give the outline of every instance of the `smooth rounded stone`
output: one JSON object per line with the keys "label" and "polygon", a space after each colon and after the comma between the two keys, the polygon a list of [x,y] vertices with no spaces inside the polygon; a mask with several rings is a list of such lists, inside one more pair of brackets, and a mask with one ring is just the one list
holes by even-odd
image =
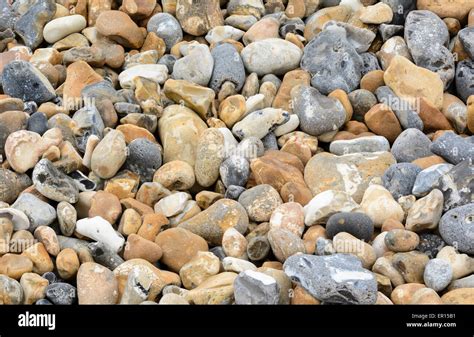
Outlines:
{"label": "smooth rounded stone", "polygon": [[63,279],[67,280],[72,278],[76,276],[78,270],[80,265],[80,262],[77,254],[72,248],[67,248],[62,250],[57,256],[56,261],[56,265],[58,272],[59,276]]}
{"label": "smooth rounded stone", "polygon": [[245,32],[232,26],[228,25],[221,26],[217,26],[209,30],[205,37],[206,41],[211,44],[214,43],[218,43],[224,40],[229,39],[238,41],[243,36]]}
{"label": "smooth rounded stone", "polygon": [[269,220],[270,228],[278,228],[287,230],[291,232],[300,237],[301,237],[303,233],[305,228],[304,219],[304,210],[300,203],[294,202],[287,202],[289,203],[284,203],[276,207],[273,211]]}
{"label": "smooth rounded stone", "polygon": [[252,261],[259,261],[263,260],[267,257],[270,252],[271,248],[271,246],[268,240],[265,236],[257,236],[253,238],[252,238],[248,241],[247,250],[247,254],[248,258]]}
{"label": "smooth rounded stone", "polygon": [[164,84],[168,77],[168,69],[165,65],[159,64],[142,64],[134,66],[123,71],[119,74],[118,79],[122,88],[127,89],[135,89],[136,85],[134,82],[134,78],[138,77],[142,77],[149,80],[159,84]]}
{"label": "smooth rounded stone", "polygon": [[467,254],[463,254],[459,253],[457,249],[451,246],[445,246],[440,250],[436,256],[436,258],[441,259],[448,261],[451,265],[453,272],[453,280],[455,280],[471,274],[472,274],[474,270],[474,266],[473,259],[469,256]]}
{"label": "smooth rounded stone", "polygon": [[178,42],[182,40],[183,36],[182,28],[179,23],[174,16],[167,13],[157,13],[151,17],[148,21],[147,26],[147,31],[156,33],[157,36],[163,39],[166,45],[166,52],[169,53],[170,49]]}
{"label": "smooth rounded stone", "polygon": [[78,304],[115,304],[118,299],[118,283],[112,271],[96,263],[91,262],[87,262],[82,264],[77,273],[77,282]]}
{"label": "smooth rounded stone", "polygon": [[311,84],[322,94],[327,95],[331,92],[337,89],[341,89],[346,92],[350,92],[356,89],[360,82],[362,66],[363,61],[353,46],[346,38],[346,31],[340,27],[336,27],[337,29],[328,29],[324,30],[320,33],[305,46],[303,56],[301,60],[301,68],[307,71],[312,75]]}
{"label": "smooth rounded stone", "polygon": [[0,304],[7,305],[18,305],[23,303],[24,293],[23,289],[18,281],[5,275],[0,275]]}
{"label": "smooth rounded stone", "polygon": [[385,172],[382,177],[382,181],[383,185],[392,195],[396,199],[411,194],[417,175],[422,171],[417,165],[410,163],[396,163],[398,164],[391,165]]}
{"label": "smooth rounded stone", "polygon": [[289,120],[285,123],[275,128],[274,133],[275,136],[278,137],[288,134],[297,129],[300,123],[299,117],[295,114],[291,114]]}
{"label": "smooth rounded stone", "polygon": [[220,127],[218,129],[224,137],[224,157],[226,158],[234,154],[235,150],[238,145],[238,142],[234,136],[231,130],[225,127]]}
{"label": "smooth rounded stone", "polygon": [[417,159],[434,155],[430,150],[431,142],[429,138],[421,131],[417,129],[411,128],[405,130],[400,134],[392,145],[391,152],[398,162],[411,162]]}
{"label": "smooth rounded stone", "polygon": [[235,124],[232,129],[233,134],[240,139],[243,139],[249,137],[256,137],[261,139],[278,126],[288,122],[289,118],[289,113],[281,109],[269,108],[266,108],[252,112],[246,116],[240,121]]}
{"label": "smooth rounded stone", "polygon": [[379,228],[388,219],[394,219],[400,221],[402,221],[404,217],[404,212],[402,208],[394,199],[390,192],[382,186],[378,185],[370,185],[365,192],[362,200],[360,204],[360,209],[374,221],[374,226]]}
{"label": "smooth rounded stone", "polygon": [[248,216],[242,205],[235,201],[230,199],[220,199],[208,208],[189,219],[179,224],[178,228],[186,229],[202,237],[212,245],[221,245],[224,232],[229,228],[234,228],[243,235],[248,227]]}
{"label": "smooth rounded stone", "polygon": [[446,244],[440,236],[435,234],[429,233],[421,233],[419,235],[420,241],[416,249],[417,250],[429,256],[430,259],[436,257],[438,253]]}
{"label": "smooth rounded stone", "polygon": [[360,202],[366,189],[373,178],[381,177],[388,168],[395,163],[394,157],[388,152],[380,152],[376,153],[357,153],[338,156],[328,153],[318,153],[309,160],[304,170],[304,179],[314,196],[326,190],[333,190],[346,192],[353,198],[355,202]]}
{"label": "smooth rounded stone", "polygon": [[439,224],[439,232],[446,243],[455,247],[461,252],[469,254],[473,254],[474,252],[473,238],[474,234],[474,223],[473,219],[474,215],[474,202],[466,205],[454,208],[445,213],[441,218]]}
{"label": "smooth rounded stone", "polygon": [[454,165],[446,163],[447,164],[437,164],[429,167],[419,172],[415,180],[412,190],[412,194],[418,197],[424,196],[430,192],[434,187],[438,181],[439,178],[452,169]]}
{"label": "smooth rounded stone", "polygon": [[179,49],[184,56],[174,62],[172,77],[178,80],[184,80],[203,86],[207,86],[211,78],[214,64],[214,60],[208,47],[202,44],[190,44]]}
{"label": "smooth rounded stone", "polygon": [[377,99],[375,95],[371,92],[365,89],[358,89],[349,93],[348,95],[351,105],[353,108],[353,112],[357,120],[363,120],[365,115],[371,108],[377,104]]}
{"label": "smooth rounded stone", "polygon": [[28,118],[27,123],[27,130],[30,131],[38,133],[39,135],[43,135],[48,129],[47,120],[48,122],[48,120],[45,114],[41,112],[35,112]]}
{"label": "smooth rounded stone", "polygon": [[[178,227],[165,230],[158,234],[155,241],[161,248],[163,253],[161,261],[173,271],[177,272],[187,263],[200,251],[208,251],[208,246],[205,240],[201,237],[187,230]],[[186,247],[186,249],[182,249],[182,247]]]}
{"label": "smooth rounded stone", "polygon": [[96,20],[95,27],[97,28],[97,32],[125,47],[130,48],[139,48],[143,45],[144,37],[140,29],[130,17],[125,12],[114,10],[105,10],[100,12]]}
{"label": "smooth rounded stone", "polygon": [[122,213],[122,209],[120,201],[116,195],[109,192],[103,191],[101,190],[94,194],[94,195],[91,199],[90,207],[88,213],[88,217],[92,218],[98,215],[112,224],[113,224],[119,219]]}
{"label": "smooth rounded stone", "polygon": [[43,40],[43,28],[47,22],[53,18],[56,12],[56,6],[55,1],[49,0],[42,0],[32,3],[28,3],[28,6],[24,8],[25,9],[19,13],[23,14],[16,20],[12,19],[14,22],[14,30],[21,38],[27,47],[33,50],[39,46]]}
{"label": "smooth rounded stone", "polygon": [[[446,48],[449,41],[449,33],[446,24],[435,14],[429,11],[421,10],[411,11],[407,16],[405,25],[404,34],[407,45],[414,60],[417,65],[438,73],[446,88],[454,77],[455,66],[454,62],[454,58],[450,51]],[[435,49],[431,48],[436,45]]]}
{"label": "smooth rounded stone", "polygon": [[183,192],[177,192],[163,198],[155,204],[154,209],[156,213],[160,213],[167,217],[170,217],[175,215],[182,211],[186,205],[186,203],[190,198],[190,194]]}
{"label": "smooth rounded stone", "polygon": [[158,304],[163,305],[189,305],[189,303],[186,299],[179,295],[173,293],[169,293],[163,295]]}
{"label": "smooth rounded stone", "polygon": [[159,134],[164,149],[163,154],[163,162],[167,163],[174,160],[182,160],[194,167],[196,156],[196,151],[198,140],[201,134],[207,127],[203,120],[195,113],[191,109],[178,105],[171,105],[164,109],[162,117],[159,120]]}
{"label": "smooth rounded stone", "polygon": [[458,135],[453,132],[444,132],[441,136],[436,138],[433,142],[430,147],[431,152],[442,157],[449,162],[456,165],[463,161],[467,160],[474,161],[474,142],[469,138],[464,138]]}
{"label": "smooth rounded stone", "polygon": [[222,85],[226,82],[231,82],[235,87],[235,92],[240,92],[245,82],[245,67],[240,55],[235,47],[229,43],[224,43],[212,48],[211,54],[214,60],[214,66],[209,84],[210,88],[217,92],[221,89]]}
{"label": "smooth rounded stone", "polygon": [[405,57],[396,54],[392,59],[389,66],[384,73],[384,81],[388,87],[390,87],[397,96],[415,105],[418,97],[423,97],[426,99],[437,108],[440,109],[443,103],[443,97],[444,85],[438,74],[422,67],[417,66]]}
{"label": "smooth rounded stone", "polygon": [[474,63],[471,59],[467,59],[461,61],[457,64],[455,78],[456,90],[461,99],[465,102],[467,101],[468,97],[474,94],[474,88],[472,84],[474,77]]}
{"label": "smooth rounded stone", "polygon": [[292,280],[301,286],[313,296],[324,303],[347,304],[375,304],[377,297],[377,282],[373,274],[362,267],[361,263],[357,257],[343,254],[336,254],[328,256],[318,256],[302,254],[291,257],[284,263],[284,271]]}
{"label": "smooth rounded stone", "polygon": [[334,98],[324,96],[315,88],[308,86],[300,86],[296,89],[291,91],[291,95],[293,103],[293,112],[298,115],[300,122],[300,126],[301,130],[313,136],[318,136],[331,131],[336,131],[344,124],[346,116],[346,112],[340,101]]}
{"label": "smooth rounded stone", "polygon": [[303,240],[298,236],[288,230],[284,229],[276,228],[272,228],[267,234],[267,238],[270,245],[273,253],[278,260],[283,263],[287,259],[291,256],[300,253],[305,253],[305,246]]}
{"label": "smooth rounded stone", "polygon": [[81,15],[75,14],[77,15],[69,15],[64,17],[58,18],[48,22],[44,27],[43,32],[44,39],[49,43],[54,43],[69,35],[73,33],[79,32],[87,26],[86,19]]}
{"label": "smooth rounded stone", "polygon": [[125,260],[137,259],[143,259],[148,261],[154,263],[160,259],[163,253],[160,247],[155,243],[144,238],[139,235],[134,234],[130,234],[127,239],[127,243],[125,247],[124,254],[123,256]]}
{"label": "smooth rounded stone", "polygon": [[363,76],[372,71],[377,70],[381,70],[381,68],[378,60],[375,54],[371,52],[366,52],[361,54],[360,54],[363,63],[362,64],[361,75]]}
{"label": "smooth rounded stone", "polygon": [[230,186],[244,186],[247,182],[250,172],[250,167],[248,161],[244,157],[236,155],[232,155],[221,163],[219,169],[220,176],[224,185],[227,187]]}
{"label": "smooth rounded stone", "polygon": [[411,208],[409,209],[405,225],[408,230],[417,232],[429,229],[434,229],[437,227],[443,211],[443,195],[441,191],[437,189],[433,189],[428,195],[417,200]]}
{"label": "smooth rounded stone", "polygon": [[413,298],[415,293],[420,290],[426,289],[425,285],[421,283],[405,283],[407,284],[403,284],[396,286],[392,293],[390,297],[394,304],[410,304]]}
{"label": "smooth rounded stone", "polygon": [[397,97],[393,91],[387,86],[383,85],[376,89],[375,93],[379,102],[383,103],[391,109],[395,114],[403,129],[415,128],[421,130],[424,128],[423,122],[419,114],[416,110],[417,105],[414,105]]}
{"label": "smooth rounded stone", "polygon": [[78,220],[76,224],[76,231],[80,234],[88,237],[96,241],[102,242],[108,246],[111,249],[116,252],[120,251],[124,244],[124,238],[116,232],[110,223],[106,220],[99,216],[91,218],[87,218]]}
{"label": "smooth rounded stone", "polygon": [[369,244],[363,241],[358,239],[350,234],[348,233],[342,232],[334,235],[332,242],[332,246],[336,253],[350,254],[355,256],[361,261],[364,268],[371,268],[375,262],[377,257],[374,248]]}
{"label": "smooth rounded stone", "polygon": [[45,294],[47,300],[51,302],[56,305],[71,305],[75,303],[77,299],[77,292],[76,288],[70,284],[62,282],[57,282],[47,286]]}
{"label": "smooth rounded stone", "polygon": [[264,222],[269,221],[273,212],[282,202],[281,198],[277,190],[276,190],[271,186],[266,184],[262,184],[249,189],[240,194],[238,201],[245,209],[251,221],[260,222]]}
{"label": "smooth rounded stone", "polygon": [[436,258],[432,259],[426,264],[424,272],[424,282],[426,286],[438,292],[443,290],[449,285],[451,281],[453,276],[453,272],[450,263],[445,260]]}
{"label": "smooth rounded stone", "polygon": [[228,199],[236,200],[239,198],[240,194],[244,192],[246,190],[245,187],[241,186],[233,185],[229,185],[231,186],[228,186],[226,191],[224,197]]}
{"label": "smooth rounded stone", "polygon": [[58,203],[56,211],[60,229],[61,233],[66,236],[71,236],[74,232],[77,219],[77,212],[75,208],[70,203],[63,201]]}
{"label": "smooth rounded stone", "polygon": [[466,27],[466,28],[459,30],[458,34],[457,36],[462,45],[464,50],[468,55],[471,58],[471,60],[474,54],[474,43],[473,45],[474,39],[474,34],[473,27]]}
{"label": "smooth rounded stone", "polygon": [[46,226],[40,226],[34,230],[34,235],[35,239],[42,243],[49,254],[53,256],[57,256],[60,251],[60,245],[56,234],[53,228]]}
{"label": "smooth rounded stone", "polygon": [[13,229],[16,231],[29,229],[30,225],[30,223],[29,219],[26,214],[22,211],[12,208],[1,208],[0,211],[0,217],[8,219],[13,225]]}
{"label": "smooth rounded stone", "polygon": [[443,303],[440,297],[436,292],[436,291],[430,288],[422,288],[414,292],[411,300],[409,304],[431,304],[429,305],[438,304],[443,304]]}
{"label": "smooth rounded stone", "polygon": [[342,212],[331,215],[326,223],[326,235],[328,239],[332,239],[336,235],[339,233],[344,232],[348,233],[361,240],[367,242],[371,241],[374,231],[374,225],[372,220],[368,216],[363,213],[355,212]]}
{"label": "smooth rounded stone", "polygon": [[224,233],[222,240],[222,248],[225,255],[230,257],[241,258],[245,257],[247,249],[247,241],[245,237],[239,232],[233,228],[228,228]]}
{"label": "smooth rounded stone", "polygon": [[78,186],[74,180],[60,171],[47,159],[41,159],[36,165],[33,171],[32,176],[33,183],[37,191],[46,197],[57,202],[66,201],[72,203],[78,202],[79,193]]}
{"label": "smooth rounded stone", "polygon": [[441,298],[443,304],[453,305],[454,304],[471,304],[471,306],[474,302],[474,292],[472,288],[462,288],[458,289],[452,290],[444,294]]}
{"label": "smooth rounded stone", "polygon": [[88,250],[89,248],[90,253],[94,260],[96,262],[102,265],[111,270],[113,270],[125,261],[114,251],[106,244],[103,242],[93,242],[86,245]]}
{"label": "smooth rounded stone", "polygon": [[21,278],[23,274],[32,272],[33,264],[31,260],[25,256],[7,253],[0,258],[0,273],[17,280]]}
{"label": "smooth rounded stone", "polygon": [[218,129],[210,128],[203,132],[199,138],[196,151],[196,160],[194,169],[197,183],[204,187],[208,187],[215,183],[219,177],[219,171],[223,158],[224,137]]}
{"label": "smooth rounded stone", "polygon": [[[20,280],[20,284],[23,290],[24,297],[23,304],[32,304],[40,300],[44,299],[45,293],[46,288],[49,284],[48,280],[44,278],[39,275],[32,273],[26,273],[22,275]],[[2,304],[7,304],[6,302]]]}
{"label": "smooth rounded stone", "polygon": [[187,162],[178,160],[174,160],[167,163],[160,167],[155,173],[153,179],[154,183],[159,183],[164,188],[172,190],[188,190],[193,186],[195,182],[195,178],[193,168]]}
{"label": "smooth rounded stone", "polygon": [[115,175],[125,162],[128,154],[124,136],[120,131],[112,130],[111,129],[95,148],[92,154],[91,161],[91,168],[94,173],[101,178],[106,179],[113,177]]}
{"label": "smooth rounded stone", "polygon": [[336,155],[342,155],[354,153],[367,152],[371,152],[390,151],[390,145],[388,141],[385,137],[381,136],[372,136],[368,137],[362,137],[350,140],[338,140],[330,142],[330,152]]}
{"label": "smooth rounded stone", "polygon": [[[241,53],[242,60],[248,72],[253,72],[260,76],[268,74],[282,75],[289,71],[298,68],[303,52],[295,45],[285,40],[276,38],[262,40],[253,42],[244,48]],[[268,62],[268,60],[273,60],[273,62]]]}
{"label": "smooth rounded stone", "polygon": [[210,247],[209,251],[218,257],[221,262],[226,256],[226,255],[222,246],[216,246],[211,248]]}
{"label": "smooth rounded stone", "polygon": [[305,222],[306,226],[311,226],[316,224],[325,223],[329,217],[335,213],[342,212],[350,212],[358,208],[359,206],[351,197],[350,195],[344,192],[335,190],[326,190],[326,191],[316,194],[306,206],[304,206],[305,218]]}
{"label": "smooth rounded stone", "polygon": [[243,15],[235,14],[229,16],[225,18],[224,23],[242,30],[246,31],[251,28],[254,24],[258,22],[258,20],[255,16],[242,14]]}
{"label": "smooth rounded stone", "polygon": [[179,274],[184,287],[187,289],[194,289],[210,277],[219,273],[220,265],[220,261],[217,256],[210,252],[205,252],[199,251],[191,260],[181,267]]}
{"label": "smooth rounded stone", "polygon": [[161,149],[159,145],[145,138],[137,138],[128,145],[128,155],[125,163],[123,167],[139,175],[142,182],[152,182],[155,171],[159,169],[162,163],[162,158]]}
{"label": "smooth rounded stone", "polygon": [[11,207],[20,211],[24,213],[28,217],[30,224],[29,230],[34,231],[37,227],[42,226],[49,226],[56,218],[56,211],[52,206],[30,193],[22,193]]}
{"label": "smooth rounded stone", "polygon": [[251,270],[246,270],[239,274],[233,283],[234,289],[235,304],[252,304],[267,305],[278,304],[280,300],[280,288],[276,280],[272,277],[263,273]]}
{"label": "smooth rounded stone", "polygon": [[25,189],[32,184],[31,180],[28,175],[24,174],[19,174],[10,170],[4,169],[0,169],[0,201],[8,203],[13,203],[21,192]]}
{"label": "smooth rounded stone", "polygon": [[376,36],[375,33],[368,29],[358,27],[347,23],[330,20],[323,25],[323,30],[332,30],[339,33],[341,27],[345,31],[346,37],[348,42],[355,48],[358,53],[363,53],[367,51],[370,47],[372,43]]}
{"label": "smooth rounded stone", "polygon": [[407,252],[397,253],[393,255],[392,265],[401,273],[406,283],[423,283],[423,275],[425,267],[429,260],[428,256],[418,251]]}
{"label": "smooth rounded stone", "polygon": [[388,249],[394,252],[406,252],[414,250],[418,246],[419,242],[419,238],[417,234],[408,230],[400,229],[395,229],[388,231],[384,238],[385,244]]}
{"label": "smooth rounded stone", "polygon": [[12,97],[20,98],[24,101],[33,101],[37,103],[41,103],[49,101],[56,97],[54,89],[48,79],[36,68],[28,62],[21,60],[14,60],[3,67],[1,80],[3,89],[6,94]]}
{"label": "smooth rounded stone", "polygon": [[463,288],[473,288],[474,286],[474,275],[472,275],[456,280],[452,281],[449,285],[448,290],[451,290]]}

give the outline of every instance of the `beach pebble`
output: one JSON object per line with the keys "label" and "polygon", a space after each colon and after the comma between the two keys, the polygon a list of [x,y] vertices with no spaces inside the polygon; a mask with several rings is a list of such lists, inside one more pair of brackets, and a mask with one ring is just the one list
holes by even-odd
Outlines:
{"label": "beach pebble", "polygon": [[234,282],[234,289],[235,303],[238,304],[278,304],[280,295],[279,290],[280,290],[278,284],[274,278],[265,274],[251,270],[247,270],[238,275]]}
{"label": "beach pebble", "polygon": [[410,195],[417,177],[421,170],[417,165],[410,163],[396,163],[398,164],[391,165],[382,177],[382,182],[385,188],[389,190],[393,197],[396,199],[401,198],[399,197]]}
{"label": "beach pebble", "polygon": [[341,232],[345,232],[350,234],[361,240],[368,242],[373,239],[372,238],[374,230],[374,225],[372,221],[368,216],[363,213],[355,212],[341,212],[333,215],[328,218],[326,225],[326,234],[329,239],[331,239],[337,234]]}
{"label": "beach pebble", "polygon": [[474,252],[474,247],[471,239],[473,235],[474,225],[473,218],[474,208],[474,204],[471,203],[466,205],[454,208],[445,213],[441,218],[439,224],[439,230],[442,237],[449,245],[455,245],[460,252],[471,254]]}
{"label": "beach pebble", "polygon": [[426,286],[438,292],[443,290],[448,286],[452,279],[452,269],[451,265],[447,261],[440,259],[435,258],[430,260],[426,265],[424,272],[424,282]]}

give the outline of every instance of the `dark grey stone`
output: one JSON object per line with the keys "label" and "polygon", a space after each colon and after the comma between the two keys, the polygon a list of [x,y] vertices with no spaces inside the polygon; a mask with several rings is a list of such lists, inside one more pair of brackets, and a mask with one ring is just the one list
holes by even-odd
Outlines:
{"label": "dark grey stone", "polygon": [[337,254],[326,256],[318,256],[303,254],[290,256],[284,263],[284,271],[293,281],[300,285],[313,296],[324,303],[345,304],[374,304],[377,299],[377,282],[373,273],[363,268],[359,259],[353,255]]}
{"label": "dark grey stone", "polygon": [[370,217],[363,213],[357,212],[340,212],[342,213],[337,213],[329,217],[326,224],[326,235],[328,239],[332,239],[335,235],[341,232],[346,232],[366,242],[371,242],[374,230],[374,226],[373,222]]}
{"label": "dark grey stone", "polygon": [[248,240],[247,249],[247,255],[251,261],[260,261],[266,258],[269,254],[271,250],[271,246],[266,236],[260,235],[261,236],[256,236]]}
{"label": "dark grey stone", "polygon": [[38,134],[43,135],[48,129],[47,116],[42,112],[35,112],[28,118],[27,123],[27,130],[38,133]]}
{"label": "dark grey stone", "polygon": [[57,275],[52,272],[47,272],[42,275],[41,276],[49,281],[49,284],[52,284],[58,282],[58,278]]}
{"label": "dark grey stone", "polygon": [[414,128],[410,128],[405,130],[397,137],[392,146],[391,152],[398,162],[411,162],[419,158],[425,157],[433,155],[433,154],[430,150],[431,141],[423,132]]}
{"label": "dark grey stone", "polygon": [[321,32],[305,46],[303,56],[301,62],[301,68],[309,72],[312,76],[311,84],[323,94],[327,95],[336,89],[341,89],[346,92],[350,92],[356,89],[359,85],[363,63],[362,59],[353,46],[346,38],[345,29],[329,29]]}
{"label": "dark grey stone", "polygon": [[438,253],[446,244],[442,238],[438,235],[430,233],[420,233],[419,236],[420,240],[416,250],[421,252],[428,256],[431,259],[436,257]]}
{"label": "dark grey stone", "polygon": [[402,25],[388,24],[381,24],[378,26],[378,30],[382,39],[384,42],[391,38],[392,37],[398,35],[403,32],[404,28],[404,26]]}
{"label": "dark grey stone", "polygon": [[128,149],[129,153],[125,163],[125,168],[139,175],[141,182],[149,182],[153,180],[153,176],[156,171],[162,164],[162,155],[160,146],[145,138],[137,138],[128,145]]}
{"label": "dark grey stone", "polygon": [[410,0],[382,0],[381,2],[385,3],[391,7],[394,15],[391,23],[400,25],[404,23],[407,16],[412,10],[416,9],[416,1]]}
{"label": "dark grey stone", "polygon": [[56,305],[71,305],[75,303],[77,298],[77,292],[75,287],[67,283],[58,282],[60,283],[54,283],[47,286],[45,294],[47,299]]}
{"label": "dark grey stone", "polygon": [[237,92],[240,92],[246,80],[245,69],[244,65],[239,53],[234,46],[228,43],[224,43],[214,47],[211,53],[214,60],[214,66],[211,77],[209,87],[218,92],[223,84],[223,83],[228,81],[234,84]]}
{"label": "dark grey stone", "polygon": [[226,257],[226,255],[222,246],[215,246],[208,250],[212,253],[219,258],[220,262],[221,261]]}
{"label": "dark grey stone", "polygon": [[8,29],[12,29],[17,18],[16,14],[13,10],[11,5],[9,1],[5,0],[0,0],[0,31],[4,31]]}
{"label": "dark grey stone", "polygon": [[417,175],[421,172],[421,168],[415,164],[409,163],[397,163],[390,166],[384,173],[382,177],[382,182],[384,187],[391,193],[395,200],[403,196],[406,196],[411,194]]}
{"label": "dark grey stone", "polygon": [[106,267],[111,270],[113,270],[125,261],[115,252],[110,249],[105,243],[101,242],[88,243],[88,247],[94,259],[94,261]]}
{"label": "dark grey stone", "polygon": [[349,99],[353,108],[354,118],[359,121],[364,121],[364,117],[367,112],[374,106],[378,103],[375,95],[371,92],[365,89],[358,89],[353,91],[348,94]]}
{"label": "dark grey stone", "polygon": [[369,72],[375,70],[381,70],[381,68],[378,60],[374,53],[370,52],[360,53],[362,60],[361,76],[363,76]]}
{"label": "dark grey stone", "polygon": [[74,179],[77,184],[78,187],[81,192],[88,191],[93,191],[97,189],[97,184],[86,176],[85,174],[80,171],[77,170],[70,173],[69,176],[73,179]]}
{"label": "dark grey stone", "polygon": [[456,89],[459,97],[465,102],[469,96],[474,94],[474,61],[470,59],[466,59],[457,63],[455,81],[456,85]]}
{"label": "dark grey stone", "polygon": [[77,147],[83,152],[85,152],[87,141],[92,134],[102,139],[105,126],[101,116],[97,108],[93,105],[87,105],[80,109],[75,112],[72,119],[76,122],[77,128],[81,135],[76,137]]}
{"label": "dark grey stone", "polygon": [[169,52],[172,46],[183,39],[183,33],[180,25],[176,18],[170,14],[166,13],[157,13],[150,18],[147,24],[147,31],[156,33],[158,36],[164,40],[166,47],[166,53],[170,53]]}
{"label": "dark grey stone", "polygon": [[439,137],[431,144],[430,148],[433,153],[438,155],[442,157],[449,162],[455,165],[465,160],[469,160],[474,161],[474,137],[465,138],[458,135],[453,132],[445,132]]}
{"label": "dark grey stone", "polygon": [[167,66],[168,70],[168,72],[170,75],[173,71],[174,65],[177,59],[177,57],[171,54],[167,54],[163,56],[162,56],[158,62],[158,64],[162,64]]}
{"label": "dark grey stone", "polygon": [[461,253],[474,254],[474,203],[470,203],[450,210],[441,217],[439,224],[439,231],[442,237],[447,244],[457,248]]}
{"label": "dark grey stone", "polygon": [[269,132],[266,136],[261,139],[262,142],[264,146],[265,151],[272,150],[277,150],[279,149],[278,145],[278,141],[274,133],[273,132]]}
{"label": "dark grey stone", "polygon": [[291,33],[302,36],[304,35],[304,32],[305,24],[302,19],[298,18],[286,18],[282,20],[279,21],[283,21],[280,26],[279,33],[281,38],[285,40],[286,34]]}
{"label": "dark grey stone", "polygon": [[280,288],[275,279],[268,275],[258,272],[250,270],[241,272],[234,281],[234,295],[236,304],[250,304],[271,305],[275,305],[279,303],[280,295]]}
{"label": "dark grey stone", "polygon": [[338,130],[345,123],[346,113],[344,108],[339,100],[322,95],[318,90],[312,87],[301,85],[300,87],[292,91],[293,112],[298,115],[300,123],[299,126],[301,130],[311,135],[316,136],[332,131]]}
{"label": "dark grey stone", "polygon": [[26,46],[27,46],[33,50],[39,46],[43,40],[43,29],[46,24],[47,23],[52,20],[56,12],[56,4],[54,0],[37,0],[16,22],[14,26],[16,32],[22,39]]}
{"label": "dark grey stone", "polygon": [[240,194],[246,190],[245,187],[234,185],[229,185],[227,189],[224,197],[230,199],[236,200],[239,198]]}
{"label": "dark grey stone", "polygon": [[114,107],[116,111],[120,116],[124,116],[133,113],[141,113],[141,109],[140,105],[126,102],[118,102],[114,104]]}
{"label": "dark grey stone", "polygon": [[248,162],[244,157],[233,155],[222,162],[219,170],[220,174],[223,184],[227,187],[233,185],[241,186],[245,186],[249,177],[250,171],[250,167]]}
{"label": "dark grey stone", "polygon": [[29,62],[21,60],[16,60],[9,63],[3,68],[2,77],[2,84],[4,92],[12,97],[19,98],[25,101],[34,101],[38,103],[46,102],[53,99],[56,95],[54,89],[46,77]]}
{"label": "dark grey stone", "polygon": [[364,28],[360,28],[348,23],[338,21],[330,20],[323,25],[323,30],[337,31],[344,30],[348,42],[352,44],[352,45],[358,53],[362,53],[367,51],[370,47],[372,43],[376,36],[376,34],[370,30]]}
{"label": "dark grey stone", "polygon": [[471,59],[474,57],[474,27],[467,27],[463,29],[461,29],[458,33],[458,38],[462,45],[464,50],[468,54]]}

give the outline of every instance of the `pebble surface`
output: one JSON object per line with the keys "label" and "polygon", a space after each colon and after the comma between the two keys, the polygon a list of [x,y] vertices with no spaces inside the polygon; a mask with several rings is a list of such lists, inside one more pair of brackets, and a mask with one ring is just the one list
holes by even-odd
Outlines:
{"label": "pebble surface", "polygon": [[474,55],[473,0],[297,0],[279,1],[262,0],[198,1],[170,0],[78,1],[0,1],[0,271],[0,304],[72,305],[79,304],[474,304],[472,291],[474,267]]}

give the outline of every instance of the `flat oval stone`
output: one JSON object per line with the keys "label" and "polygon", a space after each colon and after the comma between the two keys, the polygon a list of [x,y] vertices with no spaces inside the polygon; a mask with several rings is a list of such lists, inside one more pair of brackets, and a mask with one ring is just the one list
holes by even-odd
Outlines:
{"label": "flat oval stone", "polygon": [[106,179],[113,177],[115,175],[125,162],[128,154],[124,135],[119,131],[111,130],[100,142],[95,148],[92,154],[91,161],[91,168],[94,173],[101,178]]}
{"label": "flat oval stone", "polygon": [[341,212],[333,215],[328,218],[326,225],[326,235],[328,239],[332,239],[335,235],[341,232],[346,232],[353,235],[357,238],[366,242],[371,242],[374,231],[374,225],[372,220],[368,216],[363,213],[355,212]]}
{"label": "flat oval stone", "polygon": [[208,187],[215,183],[219,177],[219,168],[222,162],[224,153],[224,137],[218,129],[210,128],[203,132],[199,138],[196,151],[196,160],[194,169],[197,182],[204,187]]}
{"label": "flat oval stone", "polygon": [[466,205],[454,208],[445,213],[441,218],[439,225],[439,230],[442,237],[448,244],[456,247],[461,252],[469,254],[474,254],[474,245],[472,239],[474,235],[474,202]]}
{"label": "flat oval stone", "polygon": [[[298,67],[303,53],[297,46],[285,40],[273,38],[263,40],[254,42],[244,48],[241,53],[242,59],[248,72],[254,72],[260,76],[267,74],[283,75],[285,73]],[[271,58],[275,62],[268,62]]]}
{"label": "flat oval stone", "polygon": [[52,206],[30,193],[22,193],[11,207],[20,211],[24,213],[28,218],[30,222],[29,230],[33,232],[37,227],[42,226],[48,226],[53,223],[56,219],[56,211]]}
{"label": "flat oval stone", "polygon": [[367,152],[371,152],[390,151],[390,145],[388,141],[385,137],[381,136],[372,136],[370,137],[360,137],[355,139],[349,140],[338,140],[330,142],[330,152],[337,155],[341,155],[354,153]]}
{"label": "flat oval stone", "polygon": [[315,88],[308,86],[300,86],[291,92],[291,96],[293,100],[293,110],[299,117],[301,130],[313,136],[318,136],[331,131],[336,131],[344,124],[346,117],[346,112],[340,101],[334,98],[324,96]]}
{"label": "flat oval stone", "polygon": [[70,15],[63,17],[54,19],[46,24],[43,30],[43,35],[45,40],[49,43],[54,43],[69,35],[73,33],[79,32],[87,26],[86,19],[81,15],[75,14],[77,15]]}
{"label": "flat oval stone", "polygon": [[222,241],[222,237],[224,233],[228,228],[233,227],[242,234],[245,233],[248,226],[248,216],[244,208],[236,201],[229,199],[221,199],[216,202],[205,210],[199,213],[190,219],[183,222],[177,227],[186,229],[202,237],[212,245],[220,245]]}
{"label": "flat oval stone", "polygon": [[268,108],[252,112],[246,116],[240,121],[235,124],[232,129],[233,134],[240,139],[243,139],[249,137],[256,137],[260,139],[264,138],[269,132],[274,130],[276,127],[285,123],[289,120],[289,113],[281,109]]}
{"label": "flat oval stone", "polygon": [[38,162],[33,171],[32,178],[34,186],[41,194],[50,199],[58,202],[65,201],[72,203],[77,203],[79,196],[79,191],[76,182],[71,178],[60,171],[47,159],[43,159]]}
{"label": "flat oval stone", "polygon": [[214,60],[214,66],[209,84],[209,87],[218,92],[226,81],[233,83],[237,92],[241,90],[245,82],[245,67],[240,55],[234,46],[228,43],[223,43],[218,45],[212,49],[211,54]]}

